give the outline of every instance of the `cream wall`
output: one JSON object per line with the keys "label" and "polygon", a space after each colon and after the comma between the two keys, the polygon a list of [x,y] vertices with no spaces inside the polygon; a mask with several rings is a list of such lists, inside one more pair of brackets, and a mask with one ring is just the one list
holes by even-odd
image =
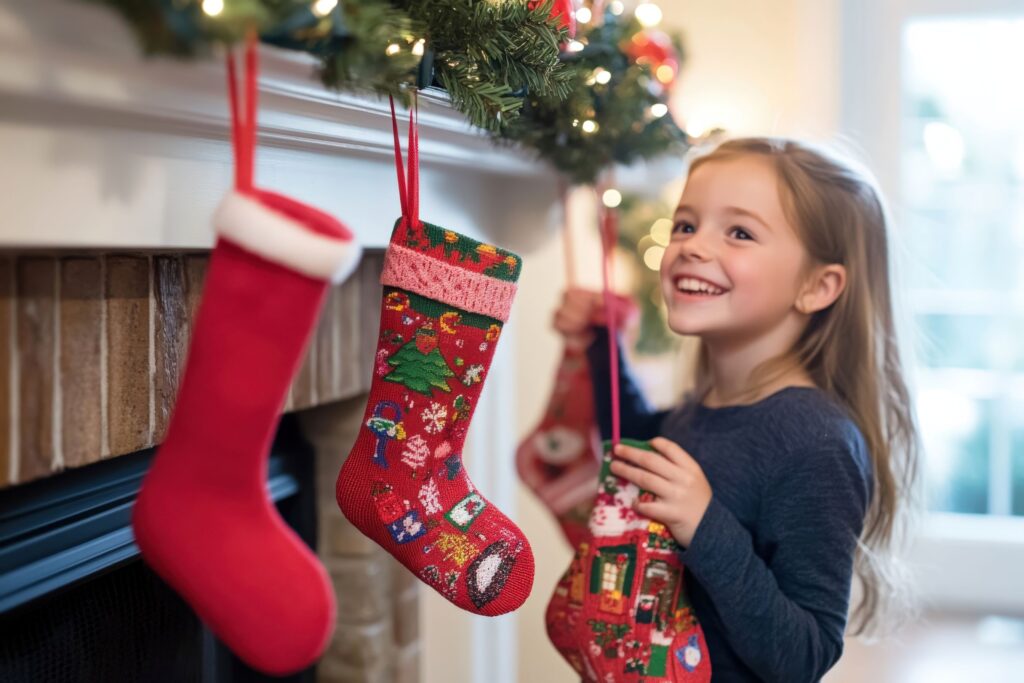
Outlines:
{"label": "cream wall", "polygon": [[[736,134],[774,134],[826,139],[836,132],[839,116],[839,0],[690,0],[686,2],[661,0],[665,26],[684,31],[689,54],[672,107],[678,119],[697,132],[717,124]],[[550,332],[550,318],[565,281],[561,244],[553,230],[550,239],[525,255],[525,266],[515,314],[518,369],[517,414],[520,439],[538,422],[550,390],[552,373],[560,350],[559,340]],[[515,517],[530,540],[538,563],[533,595],[517,613],[518,648],[518,680],[522,683],[576,681],[574,674],[548,642],[544,629],[543,612],[554,585],[568,563],[570,553],[546,511],[525,488],[520,486],[519,507]],[[585,283],[595,287],[599,285],[598,253],[591,220],[585,214],[590,203],[588,190],[579,190],[574,207],[577,252],[577,266]],[[654,172],[658,177],[649,183],[653,192],[670,178]],[[646,184],[633,173],[629,175],[631,185]],[[558,217],[551,215],[552,229]]]}

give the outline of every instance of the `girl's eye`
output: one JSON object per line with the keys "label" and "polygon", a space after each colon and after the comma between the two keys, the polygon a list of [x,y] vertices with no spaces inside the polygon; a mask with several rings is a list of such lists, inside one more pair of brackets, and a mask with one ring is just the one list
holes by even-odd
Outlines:
{"label": "girl's eye", "polygon": [[685,221],[680,221],[675,224],[672,231],[674,234],[679,233],[677,234],[687,233],[689,228],[695,230],[695,227],[691,224]]}
{"label": "girl's eye", "polygon": [[743,228],[739,226],[734,226],[732,230],[734,234],[738,233],[744,236],[739,239],[744,240],[753,240],[752,236]]}

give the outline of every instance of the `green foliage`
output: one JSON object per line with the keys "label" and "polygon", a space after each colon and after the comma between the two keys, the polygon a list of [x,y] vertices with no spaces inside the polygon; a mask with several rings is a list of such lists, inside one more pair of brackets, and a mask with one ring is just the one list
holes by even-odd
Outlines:
{"label": "green foliage", "polygon": [[[687,138],[669,116],[655,117],[650,112],[651,105],[665,102],[665,93],[648,66],[635,63],[621,48],[631,37],[643,28],[634,19],[617,17],[609,13],[601,26],[582,27],[577,39],[586,46],[583,50],[566,56],[566,64],[572,74],[572,86],[567,97],[555,97],[531,90],[521,116],[509,126],[504,138],[534,151],[575,183],[594,184],[600,173],[615,164],[629,165],[637,160],[667,154],[681,154],[686,148]],[[599,67],[612,73],[608,84],[592,83],[593,72]],[[587,133],[582,123],[589,120],[597,124],[597,131]],[[677,39],[675,48],[682,53]]]}
{"label": "green foliage", "polygon": [[559,43],[567,39],[567,32],[549,17],[553,0],[548,0],[531,11],[524,1],[495,2],[476,0],[404,0],[398,3],[407,10],[411,18],[425,26],[429,46],[435,53],[434,64],[437,80],[449,94],[454,105],[466,115],[471,124],[495,133],[503,131],[517,116],[523,105],[522,91],[528,91],[559,99],[568,95],[571,75],[559,59]]}

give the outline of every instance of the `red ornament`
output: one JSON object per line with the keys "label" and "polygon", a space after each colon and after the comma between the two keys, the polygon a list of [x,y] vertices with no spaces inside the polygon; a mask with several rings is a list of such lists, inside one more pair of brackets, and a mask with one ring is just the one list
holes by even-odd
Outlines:
{"label": "red ornament", "polygon": [[[567,28],[569,37],[573,38],[576,33],[575,6],[575,0],[555,0],[550,15],[550,17],[559,19],[559,26],[563,28]],[[543,0],[528,0],[527,6],[531,11],[541,4]]]}
{"label": "red ornament", "polygon": [[663,31],[648,29],[637,33],[622,46],[624,52],[638,64],[647,64],[658,82],[667,87],[671,87],[675,80],[678,73],[679,63],[678,56],[670,37]]}

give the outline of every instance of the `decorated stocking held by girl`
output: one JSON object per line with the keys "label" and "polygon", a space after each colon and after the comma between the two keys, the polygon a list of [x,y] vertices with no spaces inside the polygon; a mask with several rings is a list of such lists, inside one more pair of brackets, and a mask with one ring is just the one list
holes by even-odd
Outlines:
{"label": "decorated stocking held by girl", "polygon": [[[587,523],[594,498],[594,482],[600,468],[599,439],[594,409],[593,388],[585,349],[571,341],[566,343],[556,374],[552,393],[540,423],[521,443],[516,453],[516,466],[520,478],[553,514],[570,546],[575,548],[588,537]],[[613,295],[619,321],[636,315],[636,306],[628,297]],[[591,323],[601,326],[604,322],[602,314]]]}
{"label": "decorated stocking held by girl", "polygon": [[[556,587],[545,615],[550,640],[576,671],[588,681],[644,682],[673,681],[708,683],[711,673],[703,633],[693,614],[685,591],[683,566],[679,560],[677,544],[664,526],[638,515],[632,506],[637,499],[651,495],[610,472],[610,442],[606,442],[595,503],[589,522],[591,537],[578,545],[573,560]],[[651,450],[645,442],[622,441],[631,446]]]}
{"label": "decorated stocking held by girl", "polygon": [[256,46],[250,39],[246,52],[246,105],[244,119],[238,111],[233,60],[228,57],[236,172],[236,188],[222,201],[214,220],[217,234],[179,392],[167,434],[145,478],[132,515],[134,534],[145,561],[192,606],[197,614],[226,645],[252,667],[276,676],[304,669],[319,657],[333,630],[335,607],[332,587],[317,557],[279,517],[266,488],[268,451],[290,383],[299,364],[330,281],[342,281],[358,263],[360,252],[349,231],[334,218],[289,198],[252,187],[256,99]]}
{"label": "decorated stocking held by girl", "polygon": [[337,479],[337,500],[348,520],[456,606],[491,617],[517,609],[531,592],[535,562],[523,532],[474,487],[462,463],[462,448],[504,324],[507,320],[522,262],[515,254],[418,220],[417,142],[414,108],[410,121],[409,181],[406,191],[395,121],[396,160],[403,213],[392,233],[381,280],[384,285],[376,368],[361,431]]}

